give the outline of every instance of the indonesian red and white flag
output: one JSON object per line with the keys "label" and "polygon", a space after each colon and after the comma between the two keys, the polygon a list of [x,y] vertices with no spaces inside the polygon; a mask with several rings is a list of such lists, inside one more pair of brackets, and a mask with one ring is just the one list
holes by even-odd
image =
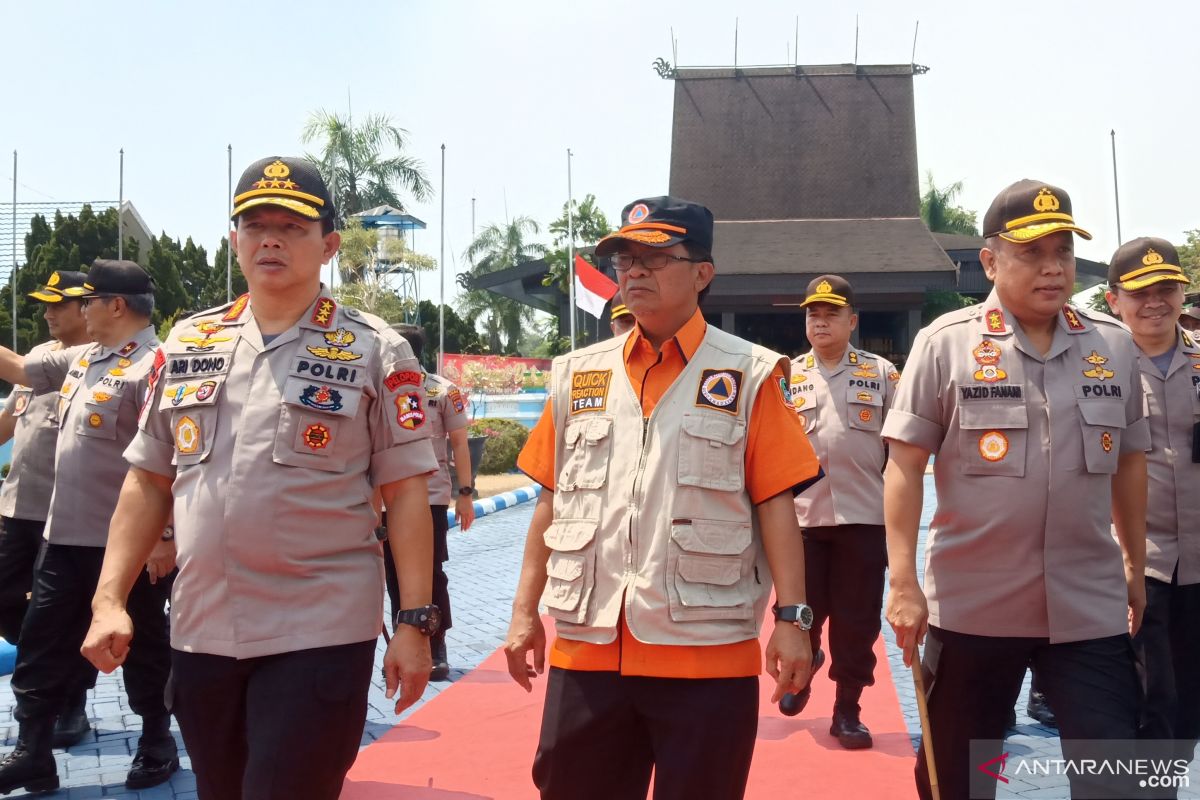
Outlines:
{"label": "indonesian red and white flag", "polygon": [[598,319],[602,317],[605,305],[618,292],[618,284],[588,263],[581,255],[575,254],[575,274],[574,279],[575,301],[577,306]]}

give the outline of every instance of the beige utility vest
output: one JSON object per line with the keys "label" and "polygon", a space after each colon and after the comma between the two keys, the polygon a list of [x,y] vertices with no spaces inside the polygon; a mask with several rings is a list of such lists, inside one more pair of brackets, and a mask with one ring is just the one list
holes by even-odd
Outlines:
{"label": "beige utility vest", "polygon": [[745,456],[751,408],[777,364],[788,365],[784,357],[709,326],[700,347],[645,420],[625,369],[623,336],[556,358],[553,368],[553,415],[557,435],[554,519],[543,538],[551,550],[543,599],[563,638],[601,644],[613,642],[622,610],[630,632],[641,642],[666,645],[719,645],[757,637],[770,589],[770,577],[745,480]]}

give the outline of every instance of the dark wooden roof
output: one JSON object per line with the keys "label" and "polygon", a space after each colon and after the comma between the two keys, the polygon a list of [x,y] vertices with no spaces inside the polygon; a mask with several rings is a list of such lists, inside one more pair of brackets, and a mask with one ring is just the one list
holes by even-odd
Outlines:
{"label": "dark wooden roof", "polygon": [[719,274],[775,274],[802,273],[814,275],[826,272],[891,273],[954,272],[954,265],[918,217],[895,219],[716,221],[714,236],[714,257]]}
{"label": "dark wooden roof", "polygon": [[707,205],[718,219],[886,218],[918,216],[918,186],[912,65],[886,66],[837,65],[818,67],[730,69],[681,69],[676,73],[670,193]]}

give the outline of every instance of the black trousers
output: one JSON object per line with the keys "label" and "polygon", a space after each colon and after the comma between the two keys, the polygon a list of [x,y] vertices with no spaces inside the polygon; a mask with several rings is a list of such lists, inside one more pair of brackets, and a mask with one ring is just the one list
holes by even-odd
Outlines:
{"label": "black trousers", "polygon": [[1191,743],[1181,755],[1190,760],[1200,733],[1200,584],[1179,586],[1176,574],[1170,584],[1151,578],[1146,579],[1147,605],[1141,629],[1135,639],[1145,691],[1145,696],[1139,728],[1139,737],[1147,739],[1174,739]]}
{"label": "black trousers", "polygon": [[[1051,645],[1046,638],[989,637],[957,633],[930,626],[922,665],[941,796],[946,798],[995,797],[996,780],[976,767],[1001,755],[1007,717],[1018,696],[1027,665],[1033,664],[1039,683],[1057,717],[1064,755],[1068,760],[1095,757],[1073,740],[1135,740],[1140,696],[1131,638],[1127,635]],[[1125,798],[1139,795],[1135,781],[1128,776],[1081,777],[1071,774],[1071,792],[1076,796]],[[921,798],[931,797],[923,743],[917,755],[916,779]],[[972,740],[986,740],[989,744],[971,745]]]}
{"label": "black trousers", "polygon": [[[448,587],[448,578],[444,569],[444,562],[449,560],[447,539],[449,526],[447,514],[448,505],[430,506],[432,516],[434,541],[432,602],[438,606],[443,614],[438,636],[443,635],[453,624]],[[401,609],[398,579],[390,548],[385,542],[384,547],[386,586],[393,614]]]}
{"label": "black trousers", "polygon": [[364,728],[375,647],[375,640],[365,642],[242,659],[199,653],[172,652],[171,709],[177,719],[195,773],[199,800],[337,800],[346,774],[355,761]]}
{"label": "black trousers", "polygon": [[[12,684],[17,703],[15,716],[18,721],[55,718],[65,701],[93,683],[96,671],[79,652],[91,621],[91,601],[96,588],[104,556],[104,548],[48,544],[41,551],[35,568],[32,600],[23,625]],[[132,710],[142,717],[166,714],[164,692],[170,669],[169,620],[164,609],[170,594],[173,575],[152,585],[143,569],[129,596],[127,607],[136,632],[123,667],[126,691]]]}
{"label": "black trousers", "polygon": [[44,521],[2,517],[0,521],[0,636],[13,645],[19,644],[20,631],[29,605],[28,596],[32,589],[34,567],[40,549],[43,543]]}
{"label": "black trousers", "polygon": [[758,677],[715,679],[679,679],[623,676],[615,672],[593,672],[550,668],[539,744],[533,766],[533,778],[543,800],[644,800],[653,770],[655,787],[653,800],[739,800],[743,797],[757,733],[759,689]]}
{"label": "black trousers", "polygon": [[814,623],[810,635],[813,652],[821,646],[822,628],[828,619],[828,640],[831,663],[828,675],[844,690],[854,697],[863,687],[873,685],[876,660],[873,647],[881,629],[881,614],[887,557],[884,527],[871,525],[845,525],[841,526],[807,528],[803,532],[807,599],[814,612]]}

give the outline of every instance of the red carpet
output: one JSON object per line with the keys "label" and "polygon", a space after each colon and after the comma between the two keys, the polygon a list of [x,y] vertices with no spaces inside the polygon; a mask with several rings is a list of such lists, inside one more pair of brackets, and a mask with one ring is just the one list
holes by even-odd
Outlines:
{"label": "red carpet", "polygon": [[[343,789],[342,800],[524,800],[537,797],[529,775],[540,724],[545,677],[535,680],[535,692],[527,695],[507,674],[503,652],[497,651],[476,669],[360,753]],[[800,718],[785,718],[769,702],[773,681],[765,673],[762,678],[762,703],[757,745],[746,797],[752,800],[888,798],[912,799],[914,757],[889,671],[882,638],[876,642],[876,685],[864,692],[862,720],[874,732],[874,750],[845,752],[828,733],[834,690],[824,668],[815,680],[812,700]]]}

